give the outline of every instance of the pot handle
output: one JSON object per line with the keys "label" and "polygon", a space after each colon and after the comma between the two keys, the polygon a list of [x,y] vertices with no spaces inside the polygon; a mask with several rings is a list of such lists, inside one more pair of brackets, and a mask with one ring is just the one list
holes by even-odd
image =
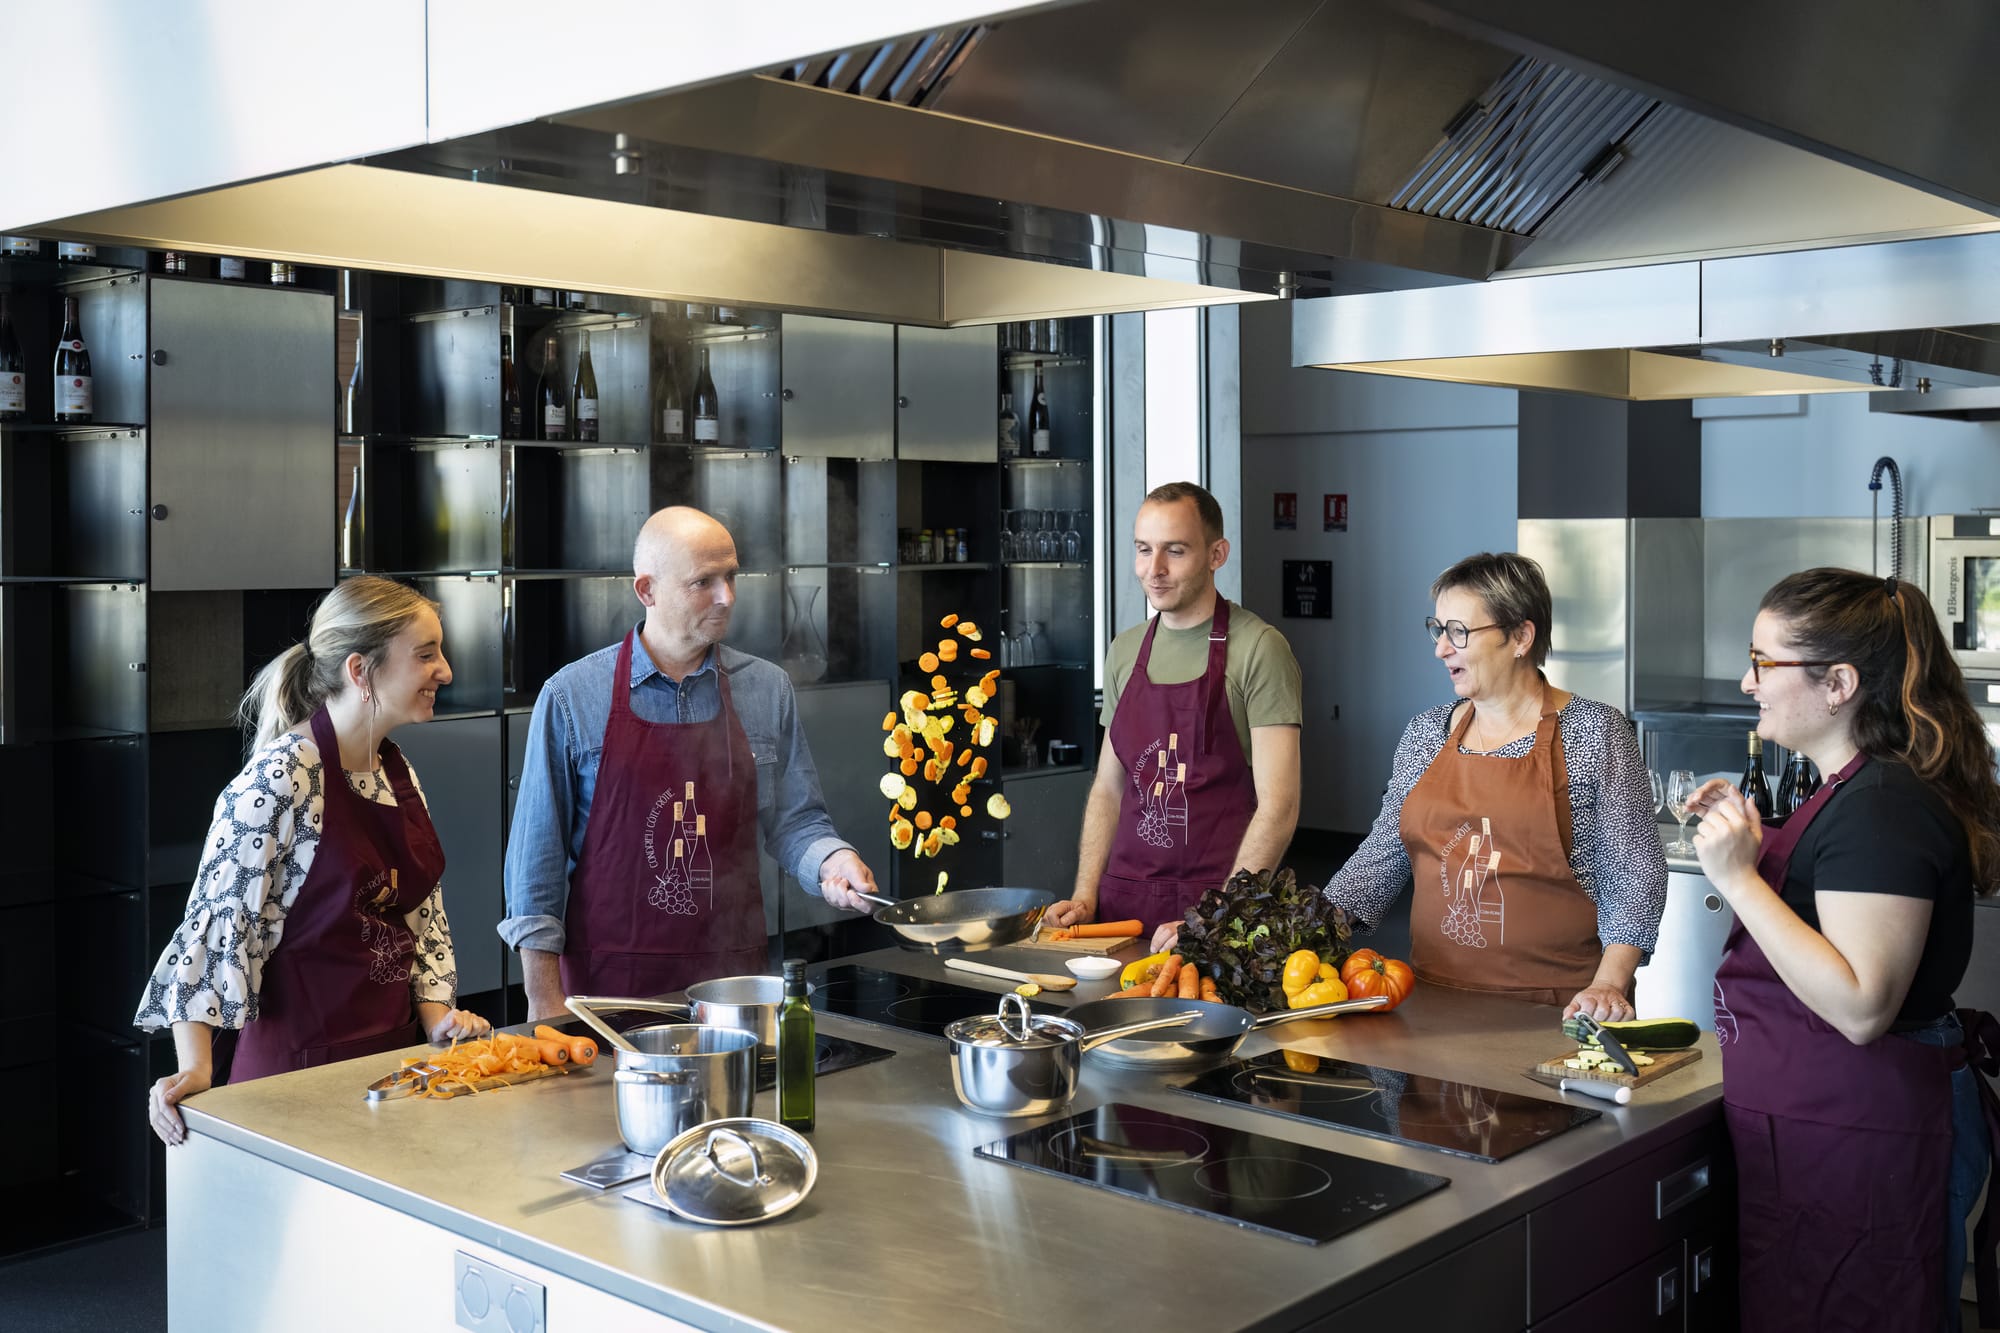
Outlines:
{"label": "pot handle", "polygon": [[1080,1050],[1087,1052],[1107,1042],[1138,1033],[1164,1028],[1183,1026],[1201,1017],[1203,1011],[1190,1010],[1133,1022],[1124,1023],[1090,1032],[1080,1043]]}
{"label": "pot handle", "polygon": [[600,1035],[614,1048],[637,1054],[637,1048],[604,1022],[597,1011],[601,1009],[632,1009],[677,1017],[692,1018],[692,1008],[684,1004],[632,998],[573,996],[565,999],[566,1007]]}
{"label": "pot handle", "polygon": [[1001,997],[997,1011],[997,1019],[1003,1033],[1011,1040],[1018,1043],[1025,1043],[1032,1039],[1033,1025],[1032,1011],[1025,997],[1016,992],[1009,992]]}
{"label": "pot handle", "polygon": [[[772,1177],[765,1171],[755,1144],[745,1136],[728,1127],[718,1127],[710,1131],[704,1144],[703,1152],[715,1172],[732,1183],[745,1188],[754,1188],[772,1183]],[[741,1148],[744,1154],[748,1156],[751,1173],[747,1178],[738,1174],[723,1164],[716,1152],[717,1140],[725,1140]]]}
{"label": "pot handle", "polygon": [[1359,999],[1352,999],[1290,1010],[1280,1010],[1254,1018],[1250,1026],[1255,1029],[1316,1017],[1329,1017],[1344,1013],[1369,1010],[1383,1007],[1391,1003],[1388,996],[1372,996]]}

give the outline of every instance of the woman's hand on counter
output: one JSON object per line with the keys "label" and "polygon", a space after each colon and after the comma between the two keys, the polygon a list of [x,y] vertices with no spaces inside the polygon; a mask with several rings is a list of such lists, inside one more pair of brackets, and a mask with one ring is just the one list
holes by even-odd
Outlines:
{"label": "woman's hand on counter", "polygon": [[[492,1031],[492,1023],[474,1012],[457,1009],[447,1009],[440,1006],[426,1005],[423,1017],[427,1039],[434,1044],[443,1044],[452,1041],[485,1036]],[[433,1014],[433,1008],[442,1011]]]}
{"label": "woman's hand on counter", "polygon": [[172,1146],[182,1143],[186,1136],[185,1124],[177,1109],[178,1103],[211,1087],[212,1075],[208,1068],[187,1069],[162,1078],[152,1086],[148,1096],[148,1114],[151,1127],[164,1144]]}
{"label": "woman's hand on counter", "polygon": [[1693,837],[1697,858],[1706,877],[1726,897],[1745,876],[1755,877],[1762,836],[1762,823],[1754,805],[1732,786],[1719,780],[1705,785],[1700,791],[1707,792],[1711,786],[1723,788],[1721,794],[1706,806]]}

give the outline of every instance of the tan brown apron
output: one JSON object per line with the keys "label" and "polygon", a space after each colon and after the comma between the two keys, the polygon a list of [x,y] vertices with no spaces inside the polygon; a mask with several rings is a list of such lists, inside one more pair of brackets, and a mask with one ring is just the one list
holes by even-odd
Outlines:
{"label": "tan brown apron", "polygon": [[1555,691],[1544,681],[1542,707],[1531,752],[1519,758],[1461,754],[1460,747],[1475,710],[1468,706],[1439,753],[1406,798],[1399,820],[1399,833],[1411,862],[1415,887],[1411,918],[1413,970],[1425,982],[1507,995],[1542,1003],[1565,1003],[1593,981],[1602,953],[1595,905],[1570,870],[1570,810]]}

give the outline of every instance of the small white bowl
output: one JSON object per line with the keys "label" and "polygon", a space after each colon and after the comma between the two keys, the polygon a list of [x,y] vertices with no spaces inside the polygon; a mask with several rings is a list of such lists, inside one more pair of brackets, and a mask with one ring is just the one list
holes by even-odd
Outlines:
{"label": "small white bowl", "polygon": [[1091,955],[1065,959],[1065,967],[1077,977],[1088,980],[1101,980],[1112,976],[1122,970],[1123,963],[1107,957]]}

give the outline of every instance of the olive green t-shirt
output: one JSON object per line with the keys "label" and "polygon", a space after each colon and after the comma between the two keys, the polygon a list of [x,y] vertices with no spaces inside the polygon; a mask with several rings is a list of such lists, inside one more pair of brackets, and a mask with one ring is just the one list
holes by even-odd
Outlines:
{"label": "olive green t-shirt", "polygon": [[[1231,602],[1225,671],[1229,707],[1246,760],[1251,754],[1250,731],[1253,727],[1302,724],[1302,683],[1300,669],[1284,635],[1260,617]],[[1197,679],[1207,668],[1211,620],[1179,631],[1160,625],[1149,662],[1148,679],[1155,684],[1177,684]],[[1102,724],[1109,730],[1122,689],[1130,678],[1150,620],[1118,634],[1110,648],[1105,662]]]}

